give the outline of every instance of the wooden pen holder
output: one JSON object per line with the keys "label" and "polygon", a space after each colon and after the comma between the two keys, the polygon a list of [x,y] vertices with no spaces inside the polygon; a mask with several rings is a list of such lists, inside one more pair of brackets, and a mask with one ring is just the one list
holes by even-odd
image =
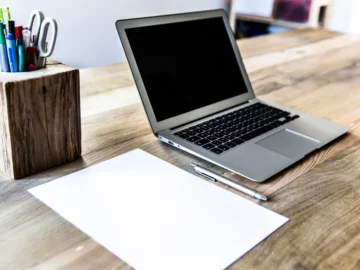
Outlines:
{"label": "wooden pen holder", "polygon": [[23,73],[0,73],[0,169],[15,180],[47,169],[55,166],[70,162],[81,156],[81,131],[79,70],[60,64],[52,64],[41,70]]}

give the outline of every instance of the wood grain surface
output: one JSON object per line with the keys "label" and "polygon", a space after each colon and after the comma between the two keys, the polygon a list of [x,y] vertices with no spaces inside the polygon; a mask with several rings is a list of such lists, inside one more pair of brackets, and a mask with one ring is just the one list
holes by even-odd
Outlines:
{"label": "wood grain surface", "polygon": [[[269,196],[270,201],[263,203],[255,202],[290,218],[289,222],[232,265],[229,269],[360,269],[360,50],[360,38],[322,30],[302,29],[274,35],[244,40],[238,42],[256,94],[262,99],[282,104],[349,127],[349,134],[320,150],[266,182],[261,184],[251,182],[204,161],[159,142],[152,134],[127,65],[121,64],[81,70],[82,139],[83,159],[33,176],[20,181],[11,181],[4,175],[0,175],[0,269],[132,269],[127,265],[29,194],[28,189],[116,156],[136,148],[140,148],[187,171],[192,171],[188,164],[194,161],[247,186],[255,188]],[[231,189],[240,196],[248,197]],[[218,183],[221,188],[228,188]]]}
{"label": "wood grain surface", "polygon": [[0,168],[10,176],[16,179],[60,165],[74,160],[80,156],[81,152],[80,86],[79,81],[79,70],[63,65],[51,65],[44,69],[32,72],[22,73],[0,73],[1,126],[0,163]]}

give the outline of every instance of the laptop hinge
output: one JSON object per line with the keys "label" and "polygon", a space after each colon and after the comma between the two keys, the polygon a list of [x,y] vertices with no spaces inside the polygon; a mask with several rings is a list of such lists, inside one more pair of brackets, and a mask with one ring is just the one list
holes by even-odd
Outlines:
{"label": "laptop hinge", "polygon": [[182,127],[193,123],[196,122],[201,121],[201,120],[212,116],[223,112],[239,106],[249,103],[251,101],[247,101],[236,105],[223,110],[217,112],[203,117],[183,124],[172,128],[170,128],[170,130],[174,130]]}

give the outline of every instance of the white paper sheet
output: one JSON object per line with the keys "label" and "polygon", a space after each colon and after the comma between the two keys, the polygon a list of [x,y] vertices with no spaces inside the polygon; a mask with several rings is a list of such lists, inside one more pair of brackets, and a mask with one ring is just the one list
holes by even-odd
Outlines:
{"label": "white paper sheet", "polygon": [[267,17],[271,17],[273,12],[274,0],[233,0],[233,3],[232,12],[244,14],[262,16]]}
{"label": "white paper sheet", "polygon": [[285,223],[288,219],[268,210],[237,195],[180,169],[141,150],[136,150],[91,167],[29,190],[32,194],[117,256],[136,269],[167,269],[224,269]]}

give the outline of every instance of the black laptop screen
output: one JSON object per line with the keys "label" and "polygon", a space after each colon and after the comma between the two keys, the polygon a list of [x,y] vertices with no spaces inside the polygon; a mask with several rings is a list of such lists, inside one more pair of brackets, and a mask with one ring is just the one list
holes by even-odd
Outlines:
{"label": "black laptop screen", "polygon": [[158,122],[234,97],[248,92],[223,21],[222,17],[184,22],[126,29],[126,33],[154,112]]}

